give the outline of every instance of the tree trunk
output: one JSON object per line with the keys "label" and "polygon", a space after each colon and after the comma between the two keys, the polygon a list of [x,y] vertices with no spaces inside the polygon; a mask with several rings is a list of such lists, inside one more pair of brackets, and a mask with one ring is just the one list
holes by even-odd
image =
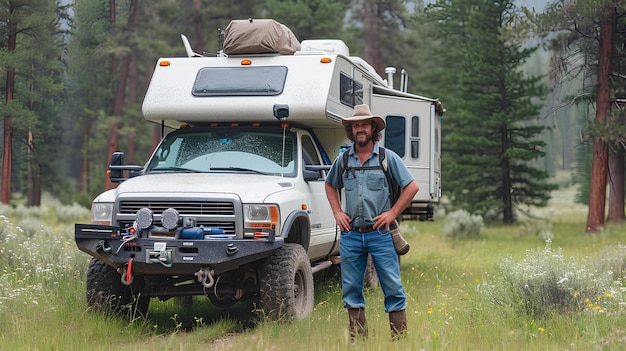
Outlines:
{"label": "tree trunk", "polygon": [[609,170],[609,207],[608,211],[607,222],[621,224],[625,218],[624,203],[624,154],[621,152],[616,154],[610,154],[608,162]]}
{"label": "tree trunk", "polygon": [[39,165],[36,161],[34,154],[34,150],[33,139],[32,131],[29,130],[28,135],[28,140],[27,144],[28,150],[27,175],[27,206],[29,207],[40,206],[41,202],[41,174]]}
{"label": "tree trunk", "polygon": [[[111,162],[110,158],[113,153],[114,152],[118,151],[118,135],[119,121],[116,119],[110,123],[110,133],[108,153],[109,157],[109,163]],[[109,190],[115,188],[115,184],[110,181],[109,177],[105,177],[104,190]]]}
{"label": "tree trunk", "polygon": [[[4,116],[3,143],[4,149],[3,154],[2,181],[0,195],[0,201],[5,204],[9,204],[11,199],[11,186],[12,164],[12,116],[6,115],[8,116]],[[13,100],[14,89],[15,85],[15,67],[8,66],[6,74],[6,90],[5,101],[7,105]],[[8,46],[7,48],[9,53],[13,53],[16,48],[17,26],[16,22],[11,20],[12,21],[8,21]],[[12,2],[9,2],[9,14],[11,15],[15,12],[15,7]]]}
{"label": "tree trunk", "polygon": [[365,51],[366,61],[374,68],[376,72],[383,76],[384,73],[382,58],[382,54],[380,50],[381,45],[380,42],[381,18],[378,14],[378,5],[376,0],[364,0],[364,16],[365,44],[366,42]]}
{"label": "tree trunk", "polygon": [[[109,142],[109,157],[114,152],[118,151],[119,146],[118,145],[118,129],[120,128],[121,124],[117,117],[122,115],[127,95],[127,84],[129,76],[131,56],[133,54],[128,54],[122,61],[120,76],[113,112],[115,116],[110,125],[111,132]],[[137,26],[137,0],[131,0],[129,3],[129,8],[128,27],[129,37],[132,38]],[[111,182],[109,178],[105,179],[104,189],[107,190],[113,189],[116,185]],[[133,47],[132,43],[128,43],[130,47]]]}
{"label": "tree trunk", "polygon": [[[590,233],[597,232],[604,224],[604,220],[606,200],[606,189],[609,151],[607,143],[602,136],[594,136],[592,165],[590,187],[588,216],[586,231]],[[613,36],[616,18],[615,17],[615,9],[613,8],[602,16],[600,23],[600,44],[598,56],[598,90],[596,100],[596,120],[600,122],[604,121],[610,109],[610,77],[612,68]]]}
{"label": "tree trunk", "polygon": [[11,116],[5,116],[3,129],[4,131],[3,136],[4,140],[2,176],[1,193],[1,202],[4,204],[9,204],[11,197],[11,177],[12,169],[11,171],[12,159],[12,120]]}

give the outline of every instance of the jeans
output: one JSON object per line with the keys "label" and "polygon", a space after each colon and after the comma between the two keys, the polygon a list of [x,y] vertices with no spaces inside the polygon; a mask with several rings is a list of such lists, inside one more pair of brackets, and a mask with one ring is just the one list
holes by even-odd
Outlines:
{"label": "jeans", "polygon": [[365,308],[365,301],[363,292],[368,253],[372,256],[373,261],[384,296],[385,313],[394,312],[404,310],[406,306],[406,296],[401,282],[399,258],[395,250],[391,234],[383,229],[370,232],[362,233],[356,231],[342,232],[340,240],[341,271],[342,283],[342,296],[345,308]]}

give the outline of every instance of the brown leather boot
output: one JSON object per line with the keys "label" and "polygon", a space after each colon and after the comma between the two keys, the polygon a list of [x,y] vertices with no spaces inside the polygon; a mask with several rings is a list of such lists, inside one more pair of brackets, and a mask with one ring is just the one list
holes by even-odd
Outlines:
{"label": "brown leather boot", "polygon": [[406,313],[405,309],[400,311],[392,312],[389,313],[389,320],[392,338],[393,340],[397,340],[401,338],[406,334],[407,330]]}
{"label": "brown leather boot", "polygon": [[357,336],[361,336],[366,339],[368,335],[367,327],[367,323],[365,314],[365,310],[362,308],[348,308],[349,319],[350,335],[352,341],[356,341],[355,340]]}

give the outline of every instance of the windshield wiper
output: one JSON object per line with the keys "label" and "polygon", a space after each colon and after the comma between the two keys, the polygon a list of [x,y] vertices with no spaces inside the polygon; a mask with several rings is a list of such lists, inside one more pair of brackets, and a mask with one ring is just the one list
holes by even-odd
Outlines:
{"label": "windshield wiper", "polygon": [[270,173],[262,172],[257,170],[239,167],[211,167],[210,170],[213,171],[225,171],[242,172],[246,172],[258,174],[262,174],[266,175]]}
{"label": "windshield wiper", "polygon": [[182,167],[164,167],[162,168],[155,168],[151,170],[150,171],[150,172],[159,171],[174,171],[188,173],[203,173],[203,172],[193,169],[186,168]]}

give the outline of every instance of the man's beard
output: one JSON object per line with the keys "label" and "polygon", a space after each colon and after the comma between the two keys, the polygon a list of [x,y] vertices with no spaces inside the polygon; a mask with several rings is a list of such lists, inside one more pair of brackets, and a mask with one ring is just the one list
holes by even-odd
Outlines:
{"label": "man's beard", "polygon": [[[360,133],[356,135],[355,136],[355,143],[359,146],[365,146],[369,144],[372,140],[372,135],[370,135],[366,133]],[[360,140],[359,137],[362,134],[364,134],[366,138],[364,140]]]}

